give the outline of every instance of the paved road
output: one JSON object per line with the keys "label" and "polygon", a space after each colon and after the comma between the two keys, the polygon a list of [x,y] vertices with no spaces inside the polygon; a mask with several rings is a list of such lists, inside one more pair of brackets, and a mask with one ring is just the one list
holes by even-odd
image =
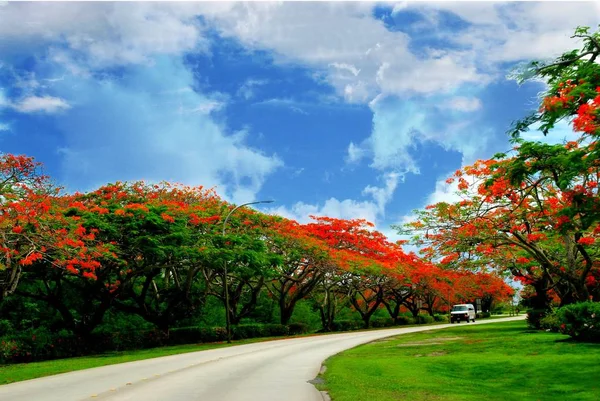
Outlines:
{"label": "paved road", "polygon": [[[400,334],[431,330],[431,326],[368,331],[278,340],[170,356],[95,368],[0,386],[0,401],[67,401],[92,400],[121,401],[127,400],[162,401],[280,401],[322,401],[322,396],[309,381],[317,376],[322,362],[328,357],[346,349],[381,338]],[[524,315],[510,318],[479,321],[474,324],[482,324],[524,319]],[[435,325],[436,330],[455,326],[449,324]]]}

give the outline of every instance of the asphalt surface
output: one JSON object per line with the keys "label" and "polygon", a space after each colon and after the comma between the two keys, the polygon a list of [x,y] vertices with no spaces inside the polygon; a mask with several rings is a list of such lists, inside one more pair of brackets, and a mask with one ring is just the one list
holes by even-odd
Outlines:
{"label": "asphalt surface", "polygon": [[[167,401],[323,401],[323,395],[309,382],[318,375],[322,362],[330,356],[358,345],[389,336],[451,327],[455,324],[443,324],[434,326],[399,328],[304,337],[269,341],[176,355],[101,367],[67,373],[0,386],[0,401],[66,401],[93,400],[122,401],[126,400]],[[469,324],[483,324],[525,319],[521,316],[499,319],[488,319]]]}

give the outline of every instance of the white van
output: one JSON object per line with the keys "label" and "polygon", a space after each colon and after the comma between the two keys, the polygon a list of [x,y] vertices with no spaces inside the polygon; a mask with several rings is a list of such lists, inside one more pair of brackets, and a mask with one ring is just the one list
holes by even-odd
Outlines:
{"label": "white van", "polygon": [[460,304],[452,306],[451,312],[450,323],[459,322],[462,320],[466,321],[467,323],[470,321],[475,322],[475,317],[476,317],[474,305],[470,304]]}

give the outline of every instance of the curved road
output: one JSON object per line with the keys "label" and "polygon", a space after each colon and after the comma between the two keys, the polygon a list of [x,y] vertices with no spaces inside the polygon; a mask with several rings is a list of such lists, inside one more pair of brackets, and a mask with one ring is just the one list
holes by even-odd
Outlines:
{"label": "curved road", "polygon": [[[322,401],[322,396],[309,381],[317,376],[322,362],[330,356],[352,347],[385,337],[414,332],[453,327],[450,323],[433,326],[402,328],[325,335],[277,340],[163,357],[89,369],[0,386],[0,400],[13,401],[68,401],[91,400],[122,401],[126,400],[163,401],[175,400],[180,401],[277,401]],[[508,318],[479,321],[474,324],[482,324],[524,319],[524,315]]]}

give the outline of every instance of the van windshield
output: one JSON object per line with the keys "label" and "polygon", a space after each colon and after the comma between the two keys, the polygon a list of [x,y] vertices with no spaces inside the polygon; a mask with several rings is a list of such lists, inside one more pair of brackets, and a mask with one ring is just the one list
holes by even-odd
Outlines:
{"label": "van windshield", "polygon": [[467,306],[463,305],[452,306],[452,311],[467,311]]}

